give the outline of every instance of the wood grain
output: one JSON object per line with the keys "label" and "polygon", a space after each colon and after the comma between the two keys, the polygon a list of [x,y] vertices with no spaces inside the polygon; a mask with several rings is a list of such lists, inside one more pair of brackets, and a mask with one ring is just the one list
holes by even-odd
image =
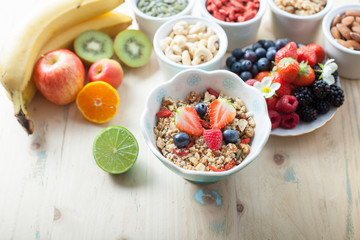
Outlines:
{"label": "wood grain", "polygon": [[[0,103],[1,107],[0,124],[0,239],[154,239],[300,239],[360,239],[360,171],[359,167],[360,145],[360,80],[340,80],[345,93],[345,101],[332,120],[321,128],[311,133],[295,137],[281,137],[271,136],[260,156],[241,172],[223,181],[211,184],[194,184],[175,175],[159,162],[148,148],[141,134],[139,121],[149,89],[166,80],[161,72],[153,54],[149,63],[140,69],[131,69],[124,67],[125,77],[122,85],[119,89],[120,101],[119,113],[111,122],[96,126],[84,120],[74,103],[64,107],[52,105],[38,93],[30,107],[30,114],[34,116],[35,133],[28,137],[14,118],[12,105],[6,96],[4,89],[0,86]],[[91,149],[94,138],[104,127],[117,124],[128,128],[139,141],[140,149],[139,157],[133,168],[123,175],[113,176],[101,171],[92,160]],[[6,38],[46,0],[8,1],[0,10],[1,41]],[[257,38],[276,39],[271,28],[270,9],[267,10]],[[118,9],[133,16],[127,2]],[[335,0],[335,6],[358,1]],[[322,44],[321,33],[317,42]],[[137,27],[135,22],[132,28]]]}

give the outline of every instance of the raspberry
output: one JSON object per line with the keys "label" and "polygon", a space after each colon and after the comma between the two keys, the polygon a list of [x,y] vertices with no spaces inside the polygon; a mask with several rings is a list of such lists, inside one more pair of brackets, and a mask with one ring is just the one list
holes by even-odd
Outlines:
{"label": "raspberry", "polygon": [[306,122],[311,122],[317,119],[317,114],[318,116],[317,110],[310,106],[306,105],[305,106],[301,106],[297,111],[297,112],[299,115],[300,119]]}
{"label": "raspberry", "polygon": [[335,107],[339,107],[343,104],[344,100],[344,94],[342,89],[336,85],[335,86],[334,84],[330,86],[329,95],[328,93],[327,99],[330,104]]}
{"label": "raspberry", "polygon": [[255,82],[259,82],[255,79],[249,79],[245,81],[245,83],[251,86],[253,86]]}
{"label": "raspberry", "polygon": [[221,130],[217,129],[208,129],[210,130],[205,130],[203,134],[204,139],[207,145],[212,151],[216,151],[220,149],[221,147],[222,142],[222,138],[223,138]]}
{"label": "raspberry", "polygon": [[306,105],[310,104],[313,100],[313,95],[311,91],[308,87],[299,87],[295,89],[294,95],[297,99],[300,105]]}
{"label": "raspberry", "polygon": [[277,96],[273,95],[271,98],[267,98],[265,99],[266,101],[267,106],[268,110],[275,110],[276,103],[277,103],[279,98]]}
{"label": "raspberry", "polygon": [[285,113],[290,113],[295,111],[298,105],[298,101],[295,96],[289,95],[285,95],[283,96],[282,96],[278,102],[277,102],[275,107],[278,112]]}
{"label": "raspberry", "polygon": [[269,110],[268,112],[269,116],[272,126],[271,128],[272,130],[277,128],[280,124],[281,120],[281,114],[274,110]]}
{"label": "raspberry", "polygon": [[299,122],[299,115],[294,112],[290,113],[281,115],[280,127],[286,129],[291,129],[297,126]]}

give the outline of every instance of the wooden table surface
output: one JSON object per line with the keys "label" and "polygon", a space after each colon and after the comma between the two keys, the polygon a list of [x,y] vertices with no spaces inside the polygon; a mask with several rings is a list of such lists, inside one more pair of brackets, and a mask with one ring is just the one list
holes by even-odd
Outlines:
{"label": "wooden table surface", "polygon": [[[74,103],[64,107],[51,104],[38,93],[29,108],[35,124],[35,132],[29,137],[14,118],[12,105],[6,96],[4,89],[0,87],[0,239],[178,239],[324,239],[360,239],[360,109],[360,80],[340,79],[345,93],[345,101],[332,120],[316,131],[298,137],[270,137],[263,151],[255,161],[239,173],[225,180],[211,184],[194,184],[176,175],[163,166],[150,151],[141,134],[139,120],[148,91],[157,84],[167,80],[162,76],[154,52],[148,64],[138,69],[124,68],[125,75],[123,83],[118,90],[121,99],[119,111],[116,117],[108,123],[100,125],[91,124],[84,119]],[[114,176],[104,172],[92,161],[91,152],[93,140],[102,129],[111,125],[121,125],[133,132],[140,145],[139,157],[133,168],[125,174]],[[48,0],[18,0],[8,1],[0,7],[1,40],[6,39],[15,27],[22,24]],[[269,7],[261,25],[257,38],[276,39],[272,32]],[[128,3],[124,3],[119,9],[133,16]],[[360,2],[353,0],[335,0],[334,6],[346,3]],[[317,42],[322,44],[322,37],[320,33]],[[134,21],[133,29],[138,27]]]}

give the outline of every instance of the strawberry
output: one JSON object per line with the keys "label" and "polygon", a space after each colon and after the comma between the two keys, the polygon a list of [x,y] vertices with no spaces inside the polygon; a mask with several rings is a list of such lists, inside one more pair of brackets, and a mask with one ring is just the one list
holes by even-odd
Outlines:
{"label": "strawberry", "polygon": [[223,139],[222,132],[218,129],[208,129],[210,130],[205,130],[203,134],[204,139],[207,145],[212,151],[216,151],[220,149],[222,144],[222,137]]}
{"label": "strawberry", "polygon": [[286,57],[290,57],[294,59],[297,59],[297,46],[295,42],[290,42],[282,48],[277,51],[275,55],[275,62],[277,63],[282,59]]}
{"label": "strawberry", "polygon": [[314,66],[317,62],[317,58],[314,50],[305,46],[297,49],[297,52],[298,56],[297,60],[299,63],[303,61],[307,61],[310,66]]}
{"label": "strawberry", "polygon": [[281,77],[282,77],[285,82],[293,82],[298,74],[300,68],[299,65],[298,60],[297,62],[294,58],[288,57],[286,57],[282,59],[277,63],[277,71]]}
{"label": "strawberry", "polygon": [[236,110],[232,104],[227,100],[223,98],[218,98],[211,103],[209,109],[210,120],[210,124],[213,129],[219,129],[223,128],[223,127],[234,119],[236,115]]}
{"label": "strawberry", "polygon": [[257,81],[261,81],[264,77],[268,76],[270,73],[269,71],[265,71],[258,73],[255,77],[255,78]]}
{"label": "strawberry", "polygon": [[315,52],[316,58],[316,63],[320,63],[324,61],[325,57],[326,54],[324,50],[320,45],[313,43],[312,44],[308,44],[307,46],[308,48],[313,50]]}
{"label": "strawberry", "polygon": [[278,97],[274,95],[270,98],[266,98],[266,100],[265,98],[268,110],[275,110],[275,107],[277,102],[279,98],[280,97]]}
{"label": "strawberry", "polygon": [[313,70],[312,67],[311,67],[304,62],[301,62],[299,66],[300,66],[299,74],[298,75],[296,79],[294,80],[293,84],[299,86],[307,86],[311,85],[314,81],[315,79],[315,75]]}
{"label": "strawberry", "polygon": [[185,132],[192,135],[199,136],[203,133],[203,129],[200,120],[196,111],[192,106],[185,106],[178,109],[175,118],[175,124],[178,129],[183,132]]}
{"label": "strawberry", "polygon": [[278,72],[274,72],[270,77],[272,77],[272,82],[277,82],[281,85],[279,89],[275,92],[278,97],[282,97],[284,95],[290,95],[292,91],[290,85],[290,83],[284,81],[283,79]]}
{"label": "strawberry", "polygon": [[163,109],[165,110],[161,110],[156,113],[157,118],[158,117],[161,117],[162,118],[171,116],[172,112],[173,111],[169,110]]}
{"label": "strawberry", "polygon": [[245,83],[251,86],[253,86],[255,82],[259,82],[255,79],[249,79],[245,81]]}

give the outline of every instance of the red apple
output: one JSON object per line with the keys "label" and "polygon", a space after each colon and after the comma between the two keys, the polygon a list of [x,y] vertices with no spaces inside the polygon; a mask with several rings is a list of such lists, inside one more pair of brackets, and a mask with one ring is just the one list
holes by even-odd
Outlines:
{"label": "red apple", "polygon": [[80,91],[84,84],[85,76],[85,71],[84,66],[78,56],[71,51],[66,49],[59,49],[47,53],[40,57],[35,66],[33,74],[33,79],[38,90],[43,94],[45,98],[54,103],[60,105],[65,105],[72,102],[76,99],[77,93]]}
{"label": "red apple", "polygon": [[100,59],[94,63],[90,66],[88,74],[89,82],[98,81],[103,81],[108,83],[116,89],[119,87],[122,82],[123,78],[123,70],[120,64],[120,63],[115,60],[111,59]]}

